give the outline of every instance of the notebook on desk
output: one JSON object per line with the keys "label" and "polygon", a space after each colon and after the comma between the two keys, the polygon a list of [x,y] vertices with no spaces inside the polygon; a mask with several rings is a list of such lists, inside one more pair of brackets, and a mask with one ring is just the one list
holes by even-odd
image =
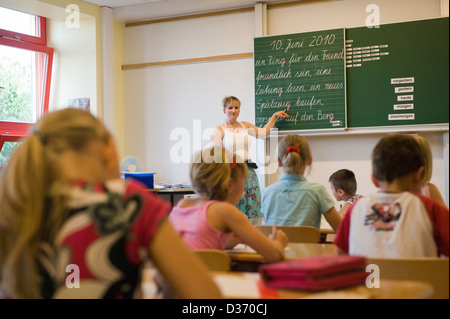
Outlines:
{"label": "notebook on desk", "polygon": [[220,274],[214,276],[214,280],[220,290],[222,294],[225,298],[232,298],[255,299],[261,298],[261,296],[258,285],[259,277],[259,273],[253,273],[247,274],[241,273],[241,276],[232,276],[225,274],[222,275]]}
{"label": "notebook on desk", "polygon": [[[239,244],[237,244],[234,248],[226,250],[226,251],[234,253],[253,253],[257,254],[256,250],[255,250],[251,247],[248,245],[241,243]],[[287,246],[283,249],[286,251],[290,250],[291,249]]]}

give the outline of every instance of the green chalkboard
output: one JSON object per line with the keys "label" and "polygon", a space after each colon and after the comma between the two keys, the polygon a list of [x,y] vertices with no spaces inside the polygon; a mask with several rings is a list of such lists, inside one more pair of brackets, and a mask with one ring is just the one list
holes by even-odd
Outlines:
{"label": "green chalkboard", "polygon": [[449,18],[443,18],[380,25],[378,29],[363,27],[346,29],[346,55],[348,127],[372,127],[383,126],[441,124],[449,122]]}
{"label": "green chalkboard", "polygon": [[276,126],[279,130],[305,130],[328,129],[346,129],[345,82],[345,48],[344,29],[322,31],[276,36],[267,36],[254,39],[255,105],[255,125],[261,127],[267,123],[274,112],[284,110],[291,116],[286,119],[278,119]]}

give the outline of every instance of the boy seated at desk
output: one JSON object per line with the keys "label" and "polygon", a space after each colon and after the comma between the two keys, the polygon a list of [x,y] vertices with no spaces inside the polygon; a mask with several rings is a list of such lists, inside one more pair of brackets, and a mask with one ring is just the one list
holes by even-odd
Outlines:
{"label": "boy seated at desk", "polygon": [[331,188],[333,195],[337,201],[344,201],[345,203],[343,204],[338,212],[343,219],[349,207],[358,199],[362,197],[362,195],[356,194],[357,186],[355,175],[353,172],[347,169],[340,169],[332,174],[329,178]]}
{"label": "boy seated at desk", "polygon": [[415,257],[435,257],[439,255],[449,256],[449,210],[429,198],[413,192],[421,182],[422,173],[424,168],[424,162],[419,145],[412,135],[401,134],[384,136],[377,144],[372,153],[372,182],[381,189],[373,194],[359,199],[347,212],[337,232],[334,242],[341,254],[362,255],[370,257],[400,258]]}

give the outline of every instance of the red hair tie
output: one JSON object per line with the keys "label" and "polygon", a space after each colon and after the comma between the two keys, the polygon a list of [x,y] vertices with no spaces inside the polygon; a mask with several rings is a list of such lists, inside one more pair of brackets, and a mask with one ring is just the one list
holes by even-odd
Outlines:
{"label": "red hair tie", "polygon": [[291,146],[287,148],[285,154],[286,155],[287,155],[291,152],[297,152],[295,153],[300,154],[300,152],[299,148],[292,146]]}

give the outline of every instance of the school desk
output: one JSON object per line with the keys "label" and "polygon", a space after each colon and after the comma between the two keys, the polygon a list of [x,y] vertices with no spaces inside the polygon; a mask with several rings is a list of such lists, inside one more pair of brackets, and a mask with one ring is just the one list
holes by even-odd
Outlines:
{"label": "school desk", "polygon": [[161,196],[169,195],[170,202],[174,207],[175,203],[174,197],[177,195],[188,195],[195,194],[194,190],[193,189],[183,188],[168,188],[158,189],[153,188],[155,189],[148,189],[148,191],[155,193],[158,195],[163,195]]}
{"label": "school desk", "polygon": [[325,299],[424,299],[429,298],[433,292],[431,284],[419,281],[397,280],[380,280],[379,288],[369,288],[365,284],[338,289],[318,292],[301,290],[273,289],[266,287],[261,281],[258,273],[226,272],[212,272],[214,280],[218,286],[225,298],[234,299],[293,299],[302,298]]}
{"label": "school desk", "polygon": [[321,243],[332,243],[334,239],[336,232],[332,229],[319,229],[319,230],[321,234]]}
{"label": "school desk", "polygon": [[[255,272],[262,263],[266,262],[263,257],[250,247],[246,245],[240,244],[233,249],[225,250],[225,252],[229,255],[232,262],[232,269],[235,271],[242,271]],[[334,244],[312,243],[289,243],[285,248],[285,259],[304,258],[312,257],[325,254],[337,254],[336,246]]]}
{"label": "school desk", "polygon": [[[422,299],[429,298],[433,293],[433,286],[429,283],[421,281],[409,280],[385,279],[381,279],[378,288],[372,288],[368,287],[364,284],[333,290],[315,292],[302,290],[275,289],[269,288],[262,283],[260,276],[258,272],[238,272],[210,271],[213,279],[226,299],[296,299],[300,298],[345,299],[417,299]],[[149,264],[143,268],[141,285],[142,291],[141,298],[147,299],[155,297],[156,286],[153,280],[154,275],[158,272]]]}
{"label": "school desk", "polygon": [[[334,244],[312,243],[289,243],[285,248],[284,254],[286,259],[299,258],[304,258],[311,257],[324,254],[337,254],[336,246]],[[246,245],[242,244],[238,244],[235,248],[225,250],[232,260],[240,261],[264,261],[264,258],[253,249]]]}

